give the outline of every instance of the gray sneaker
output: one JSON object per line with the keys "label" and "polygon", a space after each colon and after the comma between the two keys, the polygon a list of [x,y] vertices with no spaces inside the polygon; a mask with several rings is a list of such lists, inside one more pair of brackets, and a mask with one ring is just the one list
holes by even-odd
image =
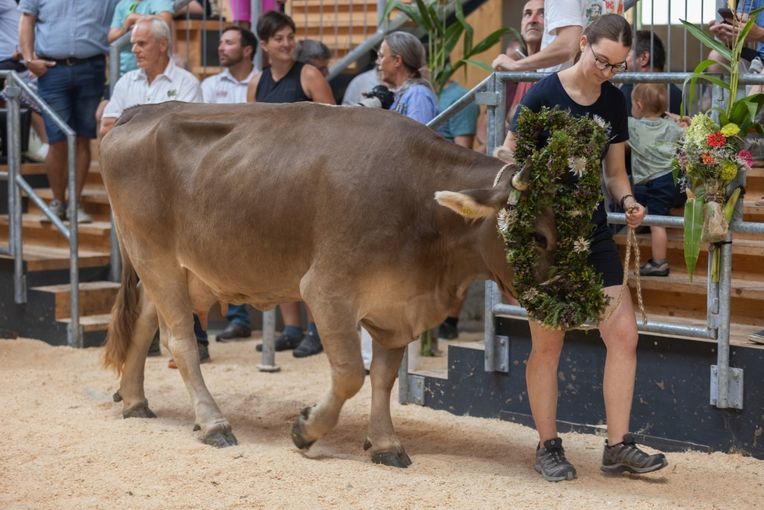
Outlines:
{"label": "gray sneaker", "polygon": [[661,453],[650,455],[639,449],[636,444],[632,434],[627,434],[623,436],[623,441],[610,447],[606,439],[601,470],[606,473],[613,474],[627,472],[641,474],[656,471],[665,467],[668,465],[665,455]]}
{"label": "gray sneaker", "polygon": [[[54,198],[48,205],[53,214],[63,221],[66,217],[66,208],[64,203]],[[46,223],[50,223],[52,221],[44,214],[40,222]]]}
{"label": "gray sneaker", "polygon": [[534,469],[546,480],[553,482],[575,479],[577,475],[575,467],[567,461],[565,456],[561,438],[556,438],[545,441],[542,446],[537,447]]}

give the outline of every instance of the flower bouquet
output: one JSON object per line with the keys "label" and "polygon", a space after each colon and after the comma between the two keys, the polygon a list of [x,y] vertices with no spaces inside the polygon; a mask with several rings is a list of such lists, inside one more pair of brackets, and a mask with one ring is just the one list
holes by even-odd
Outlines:
{"label": "flower bouquet", "polygon": [[[728,94],[724,109],[715,108],[713,112],[718,119],[718,123],[705,113],[696,114],[692,119],[683,139],[679,144],[674,164],[674,179],[682,175],[686,177],[687,200],[684,213],[684,252],[687,269],[691,280],[699,255],[701,242],[718,243],[726,240],[732,215],[740,193],[740,186],[730,186],[740,171],[746,171],[752,166],[752,155],[743,148],[743,138],[753,129],[764,135],[764,128],[754,120],[764,104],[764,94],[756,94],[738,99],[739,66],[741,50],[758,14],[764,9],[750,11],[746,23],[736,19],[732,22],[737,34],[733,46],[729,48],[706,33],[697,26],[682,20],[687,30],[706,46],[717,51],[729,63],[721,63],[708,59],[699,63],[690,77],[690,103],[692,103],[697,80],[704,80],[722,88]],[[716,76],[704,73],[706,69],[715,64],[721,65],[729,75],[729,84]],[[716,283],[719,279],[719,265],[718,250],[712,250],[711,279]]]}

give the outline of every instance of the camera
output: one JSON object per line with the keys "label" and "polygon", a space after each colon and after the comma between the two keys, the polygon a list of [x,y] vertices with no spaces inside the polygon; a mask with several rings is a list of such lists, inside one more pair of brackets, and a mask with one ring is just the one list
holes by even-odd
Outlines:
{"label": "camera", "polygon": [[387,87],[383,85],[377,85],[369,92],[363,94],[367,97],[360,101],[359,105],[366,107],[389,109],[394,102],[395,98],[393,92]]}

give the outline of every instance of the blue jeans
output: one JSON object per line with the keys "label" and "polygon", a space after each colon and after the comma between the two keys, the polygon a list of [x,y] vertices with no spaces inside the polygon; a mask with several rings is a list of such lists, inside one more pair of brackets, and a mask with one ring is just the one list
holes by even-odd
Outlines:
{"label": "blue jeans", "polygon": [[194,327],[194,331],[196,338],[199,343],[204,345],[208,345],[208,336],[207,331],[202,328],[200,321],[197,315],[193,313]]}
{"label": "blue jeans", "polygon": [[245,304],[239,305],[229,304],[226,315],[229,324],[237,324],[247,328],[251,328],[251,323],[249,314]]}
{"label": "blue jeans", "polygon": [[[38,93],[50,106],[66,124],[74,130],[77,136],[84,138],[95,139],[97,135],[95,114],[99,103],[103,97],[105,85],[105,61],[103,57],[98,57],[73,65],[67,65],[59,63],[49,68],[45,74],[38,79]],[[66,140],[66,136],[53,122],[47,115],[43,115],[47,134],[50,144]]]}

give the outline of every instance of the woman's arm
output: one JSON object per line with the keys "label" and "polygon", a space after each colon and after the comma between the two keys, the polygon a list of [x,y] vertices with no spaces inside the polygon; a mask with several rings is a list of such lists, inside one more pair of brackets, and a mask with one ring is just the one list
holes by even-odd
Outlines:
{"label": "woman's arm", "polygon": [[625,210],[627,225],[634,229],[639,226],[643,220],[646,213],[645,208],[633,197],[625,166],[625,142],[616,143],[610,144],[605,160],[605,169],[604,173],[605,185],[614,201],[622,205]]}
{"label": "woman's arm", "polygon": [[251,103],[256,102],[255,96],[258,84],[262,75],[261,73],[253,77],[249,83],[247,87],[247,92],[246,96],[247,98],[247,102]]}
{"label": "woman's arm", "polygon": [[301,71],[301,86],[311,100],[315,102],[331,105],[336,105],[331,88],[328,82],[318,69],[309,64],[305,64]]}

